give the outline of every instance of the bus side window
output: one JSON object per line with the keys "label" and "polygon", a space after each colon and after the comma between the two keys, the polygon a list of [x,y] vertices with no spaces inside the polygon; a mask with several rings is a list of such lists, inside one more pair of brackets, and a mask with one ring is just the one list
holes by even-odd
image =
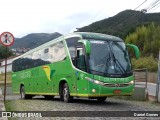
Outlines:
{"label": "bus side window", "polygon": [[75,52],[76,54],[75,50],[76,52],[76,47],[79,43],[78,44],[78,40],[82,39],[79,37],[70,37],[72,38],[67,38],[66,41],[69,51],[73,65],[76,66],[77,66],[76,61],[76,57],[75,59],[76,55]]}
{"label": "bus side window", "polygon": [[82,71],[86,71],[85,57],[84,53],[82,48],[77,48],[77,68],[81,69]]}

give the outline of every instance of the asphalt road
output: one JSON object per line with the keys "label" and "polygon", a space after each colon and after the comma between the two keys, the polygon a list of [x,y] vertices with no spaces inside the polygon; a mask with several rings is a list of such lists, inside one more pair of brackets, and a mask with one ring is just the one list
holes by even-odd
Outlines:
{"label": "asphalt road", "polygon": [[[145,101],[138,101],[128,100],[116,99],[112,97],[107,98],[106,102],[100,103],[99,103],[95,100],[90,100],[83,98],[76,98],[73,103],[65,103],[61,101],[60,102],[58,96],[51,100],[47,100],[42,96],[36,96],[29,100],[24,100],[20,99],[20,95],[9,95],[12,93],[8,94],[7,93],[6,99],[9,104],[10,102],[10,110],[23,111],[45,111],[45,113],[50,113],[51,116],[53,111],[61,111],[60,114],[63,116],[63,112],[62,111],[72,111],[71,116],[69,117],[55,117],[51,118],[51,117],[46,117],[41,120],[52,120],[56,119],[61,120],[61,119],[65,120],[65,119],[69,120],[73,119],[77,120],[81,120],[85,119],[90,120],[95,120],[93,119],[100,120],[110,119],[117,120],[160,120],[160,114],[159,117],[104,117],[104,112],[111,111],[115,111],[114,113],[112,112],[113,116],[117,114],[120,114],[120,111],[124,111],[123,115],[130,114],[126,112],[137,111],[149,111],[160,111],[160,104],[157,104]],[[93,112],[94,111],[98,111],[99,115],[99,111],[103,112],[103,113],[102,117],[90,117],[92,116],[86,117],[82,117]],[[153,94],[154,96],[155,90],[155,85],[153,84],[148,84],[147,87],[148,92],[149,90],[149,94]],[[74,111],[82,111],[82,113],[78,113],[79,115],[76,117],[72,117],[74,116],[73,114],[77,115],[77,113],[78,112],[72,112]],[[11,91],[11,87],[7,87],[7,91]],[[42,118],[36,118],[38,120]],[[93,114],[97,114],[98,113],[93,113]],[[143,84],[145,83],[141,83],[139,84]],[[32,120],[32,118],[28,119],[30,120],[31,119]],[[90,111],[92,112],[87,112]],[[78,116],[80,115],[81,117]]]}
{"label": "asphalt road", "polygon": [[[111,117],[113,116],[108,117],[104,117],[105,115],[103,114],[109,114],[106,112],[109,111],[114,111],[110,113],[108,113],[114,116],[115,116],[120,113],[125,115],[130,114],[129,112],[134,111],[147,111],[145,112],[154,111],[159,111],[160,109],[160,104],[157,104],[145,101],[134,101],[117,99],[109,97],[106,101],[102,103],[98,103],[96,100],[80,99],[75,99],[73,103],[66,103],[58,100],[60,99],[57,97],[51,100],[47,100],[42,96],[38,96],[33,98],[29,100],[22,100],[19,95],[10,95],[6,97],[7,101],[7,103],[10,103],[10,110],[15,109],[13,110],[20,111],[44,111],[50,115],[53,115],[54,112],[52,111],[60,111],[62,112],[59,113],[63,116],[63,112],[61,111],[65,111],[65,112],[72,111],[72,112],[67,113],[71,116],[69,117],[56,117],[57,120],[58,119],[67,119],[72,120],[70,119],[81,120],[85,119],[89,120],[92,119],[103,120],[107,119],[126,120],[152,120],[159,120],[160,118],[160,111],[159,113],[159,117]],[[43,120],[50,120],[55,119],[55,116],[54,118],[46,117],[48,118],[43,118]],[[95,116],[93,115],[103,113],[102,116]],[[91,114],[95,117],[89,116],[89,115]],[[81,112],[77,114],[78,111],[82,111]],[[87,116],[88,115],[89,117],[85,117],[83,116]],[[97,111],[99,112],[95,113],[93,113]],[[74,114],[77,116],[76,118],[74,115]],[[92,112],[87,112],[90,111]]]}

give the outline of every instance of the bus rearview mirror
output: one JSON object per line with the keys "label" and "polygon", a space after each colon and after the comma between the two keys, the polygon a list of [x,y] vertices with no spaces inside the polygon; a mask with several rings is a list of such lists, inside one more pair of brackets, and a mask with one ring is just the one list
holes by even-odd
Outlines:
{"label": "bus rearview mirror", "polygon": [[140,53],[139,49],[136,45],[130,44],[126,44],[127,47],[132,47],[130,48],[134,49],[134,52],[137,59],[140,57]]}

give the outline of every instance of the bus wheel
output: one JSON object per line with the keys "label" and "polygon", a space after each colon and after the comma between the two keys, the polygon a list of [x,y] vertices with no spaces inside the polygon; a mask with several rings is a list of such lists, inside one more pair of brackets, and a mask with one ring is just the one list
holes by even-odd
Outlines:
{"label": "bus wheel", "polygon": [[20,93],[22,99],[31,99],[33,97],[30,95],[26,95],[24,86],[21,86]]}
{"label": "bus wheel", "polygon": [[63,98],[64,102],[68,102],[67,103],[72,101],[73,97],[71,96],[70,95],[69,88],[67,83],[64,83],[63,88]]}
{"label": "bus wheel", "polygon": [[106,99],[106,97],[99,97],[97,98],[98,102],[104,102]]}
{"label": "bus wheel", "polygon": [[20,93],[22,99],[26,99],[26,94],[25,93],[24,86],[21,86]]}

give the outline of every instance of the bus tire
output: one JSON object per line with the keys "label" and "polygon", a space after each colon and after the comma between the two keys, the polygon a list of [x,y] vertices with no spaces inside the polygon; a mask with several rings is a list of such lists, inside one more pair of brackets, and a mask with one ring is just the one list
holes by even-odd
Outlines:
{"label": "bus tire", "polygon": [[105,101],[107,97],[99,97],[97,98],[98,102],[104,102]]}
{"label": "bus tire", "polygon": [[63,85],[64,84],[60,85],[59,91],[60,101],[64,101],[63,96]]}
{"label": "bus tire", "polygon": [[71,97],[70,94],[69,88],[67,83],[64,83],[63,86],[63,98],[64,102],[67,102],[68,103],[72,101],[73,99],[72,95]]}
{"label": "bus tire", "polygon": [[22,99],[31,99],[33,97],[30,95],[26,95],[25,91],[25,87],[23,86],[21,86],[20,90],[20,94]]}

